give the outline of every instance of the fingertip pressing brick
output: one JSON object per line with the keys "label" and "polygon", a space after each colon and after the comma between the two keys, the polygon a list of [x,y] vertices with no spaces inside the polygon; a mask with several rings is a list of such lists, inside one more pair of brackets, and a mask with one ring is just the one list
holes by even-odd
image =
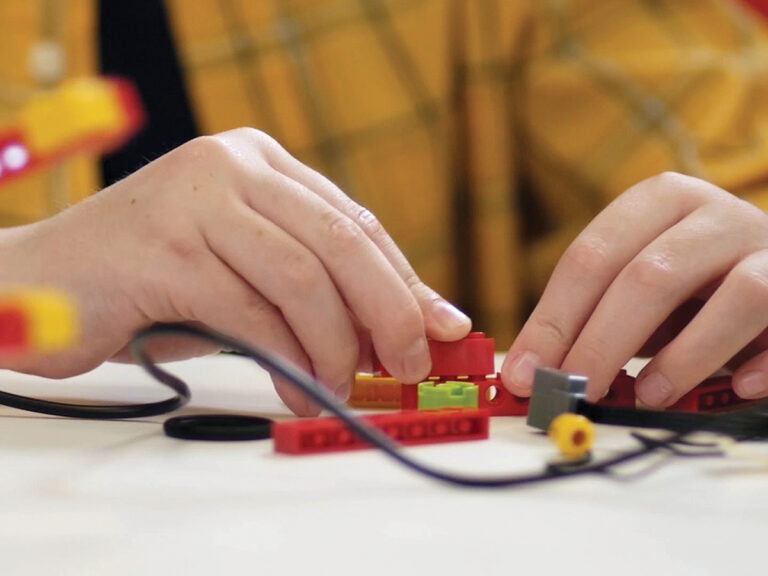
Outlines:
{"label": "fingertip pressing brick", "polygon": [[[429,339],[428,342],[432,364],[430,376],[444,379],[462,376],[471,377],[484,377],[495,372],[495,363],[494,359],[495,347],[495,342],[493,338],[487,338],[483,332],[472,332],[464,339],[453,342],[445,342]],[[389,377],[389,373],[374,355],[373,362],[374,373]]]}
{"label": "fingertip pressing brick", "polygon": [[[453,410],[421,412],[416,411],[364,416],[363,420],[382,431],[391,438],[404,445],[430,444],[487,439],[489,413],[484,410]],[[341,421],[335,418],[321,418],[323,419],[299,420],[274,423],[272,430],[275,452],[298,455],[347,451],[370,448],[370,444],[360,439]]]}

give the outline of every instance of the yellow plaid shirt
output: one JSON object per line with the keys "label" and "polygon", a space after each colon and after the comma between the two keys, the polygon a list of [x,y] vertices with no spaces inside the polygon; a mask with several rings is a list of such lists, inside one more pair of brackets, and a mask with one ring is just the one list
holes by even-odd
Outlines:
{"label": "yellow plaid shirt", "polygon": [[[738,2],[720,0],[422,0],[166,0],[197,121],[206,134],[248,124],[274,135],[298,158],[331,177],[351,196],[374,210],[427,283],[469,306],[477,326],[507,345],[568,242],[609,201],[638,180],[667,169],[704,177],[767,208],[768,170],[768,39],[763,21]],[[21,102],[37,88],[28,71],[29,53],[38,41],[53,38],[65,47],[70,76],[93,74],[97,67],[94,3],[89,0],[0,0],[0,121],[10,121]],[[99,189],[93,161],[79,158],[51,172],[21,179],[0,191],[0,223],[11,224],[37,219],[61,207],[54,199],[74,201]]]}

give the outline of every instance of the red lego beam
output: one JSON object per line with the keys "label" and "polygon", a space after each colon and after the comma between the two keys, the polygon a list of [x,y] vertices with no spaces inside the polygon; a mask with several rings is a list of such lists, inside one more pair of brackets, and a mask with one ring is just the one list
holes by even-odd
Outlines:
{"label": "red lego beam", "polygon": [[[365,416],[363,420],[381,430],[393,439],[404,445],[430,444],[488,439],[489,412],[485,410],[455,410],[457,411],[413,412],[403,412]],[[342,422],[335,418],[318,419],[278,422],[273,425],[272,432],[275,452],[298,455],[346,451],[369,448],[370,444],[360,439]]]}
{"label": "red lego beam", "polygon": [[732,387],[731,376],[720,376],[707,379],[682,397],[668,409],[673,410],[695,412],[717,412],[727,410],[754,402],[755,401],[741,398],[736,395]]}
{"label": "red lego beam", "polygon": [[[432,366],[429,376],[444,379],[454,379],[459,376],[482,377],[495,373],[494,355],[495,351],[495,342],[493,338],[487,338],[483,332],[472,332],[464,339],[453,342],[443,342],[429,339],[428,343],[432,362]],[[390,375],[374,355],[373,362],[373,372],[382,376]]]}
{"label": "red lego beam", "polygon": [[[683,396],[666,410],[693,412],[716,412],[726,410],[747,404],[754,401],[739,398],[733,390],[730,376],[719,376],[707,379]],[[635,383],[636,379],[622,370],[614,381],[608,394],[599,403],[612,406],[632,408],[636,408]]]}

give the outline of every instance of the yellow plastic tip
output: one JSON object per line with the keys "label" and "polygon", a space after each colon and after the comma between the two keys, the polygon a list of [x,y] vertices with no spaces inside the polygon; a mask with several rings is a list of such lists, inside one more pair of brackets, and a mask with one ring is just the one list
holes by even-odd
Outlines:
{"label": "yellow plastic tip", "polygon": [[555,418],[550,425],[548,432],[549,436],[555,444],[563,456],[574,459],[583,457],[590,452],[593,446],[595,434],[593,423],[584,416],[571,413],[564,413]]}

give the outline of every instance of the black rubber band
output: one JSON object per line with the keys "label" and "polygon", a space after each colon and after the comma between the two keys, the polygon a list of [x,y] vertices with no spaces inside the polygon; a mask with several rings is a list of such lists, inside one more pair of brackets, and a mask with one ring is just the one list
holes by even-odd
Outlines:
{"label": "black rubber band", "polygon": [[164,430],[167,436],[180,439],[191,440],[218,441],[241,441],[270,439],[272,421],[262,417],[238,415],[215,415],[205,415],[183,416],[171,418],[164,422]]}

